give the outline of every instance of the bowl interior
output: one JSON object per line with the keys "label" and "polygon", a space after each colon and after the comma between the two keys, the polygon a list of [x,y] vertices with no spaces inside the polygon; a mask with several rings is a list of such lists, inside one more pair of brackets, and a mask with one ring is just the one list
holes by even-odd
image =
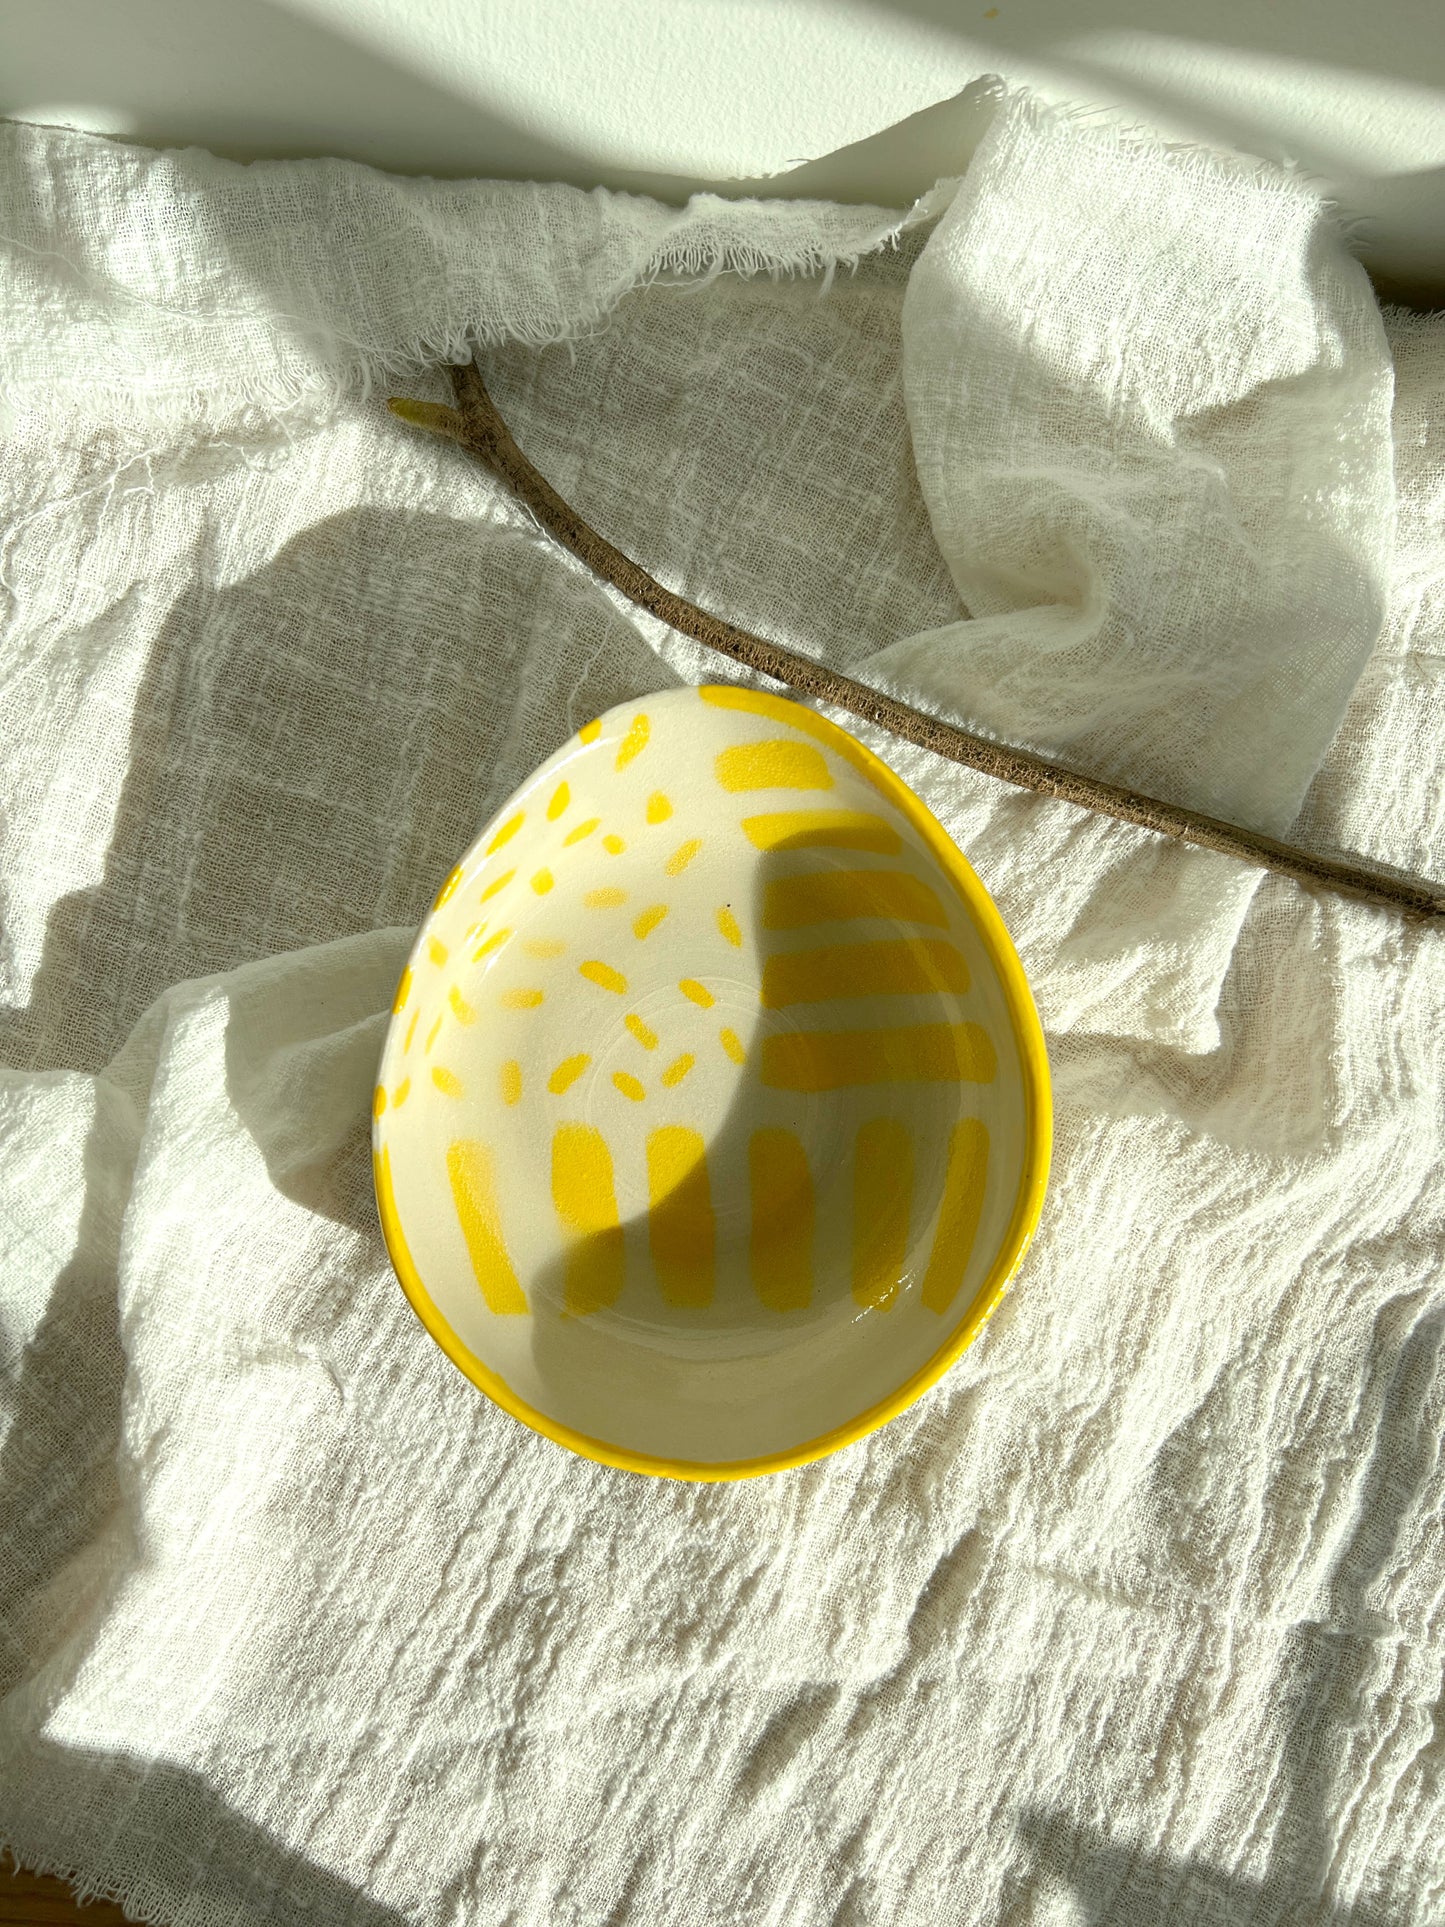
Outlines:
{"label": "bowl interior", "polygon": [[378,1198],[396,1268],[430,1331],[481,1386],[526,1421],[590,1454],[648,1469],[707,1475],[797,1461],[869,1428],[917,1393],[970,1335],[1018,1260],[1037,1215],[1047,1156],[1047,1075],[1036,1020],[1013,952],[981,887],[923,806],[855,740],[799,705],[748,690],[677,690],[611,711],[564,746],[503,809],[447,880],[401,980],[374,1103]]}

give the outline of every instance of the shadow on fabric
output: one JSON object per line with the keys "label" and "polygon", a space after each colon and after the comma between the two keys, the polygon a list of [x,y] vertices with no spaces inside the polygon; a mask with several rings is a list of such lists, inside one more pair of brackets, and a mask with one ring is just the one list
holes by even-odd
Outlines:
{"label": "shadow on fabric", "polygon": [[50,1869],[122,1901],[134,1918],[169,1921],[179,1918],[236,1921],[261,1917],[278,1927],[404,1927],[406,1915],[369,1899],[364,1892],[310,1860],[282,1849],[263,1829],[242,1818],[196,1775],[171,1763],[39,1742],[26,1749],[29,1771],[63,1779],[69,1811],[76,1817],[125,1811],[133,1855],[141,1842],[143,1858],[121,1859],[107,1840],[86,1839],[83,1818],[66,1826],[67,1841],[17,1839],[9,1843],[21,1864],[45,1863]]}

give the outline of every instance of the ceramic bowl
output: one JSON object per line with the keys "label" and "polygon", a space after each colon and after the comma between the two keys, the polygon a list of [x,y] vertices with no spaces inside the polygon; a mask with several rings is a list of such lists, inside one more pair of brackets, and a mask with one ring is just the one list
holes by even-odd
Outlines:
{"label": "ceramic bowl", "polygon": [[1050,1092],[1043,1038],[1021,967],[991,899],[940,825],[898,777],[847,733],[797,703],[732,686],[679,689],[619,707],[583,728],[509,800],[446,880],[399,983],[374,1098],[374,1161],[380,1217],[397,1275],[423,1323],[450,1358],[508,1413],[579,1454],[638,1471],[710,1480],[785,1469],[847,1444],[894,1415],[930,1386],[977,1332],[1021,1258],[1041,1212],[1050,1144]]}

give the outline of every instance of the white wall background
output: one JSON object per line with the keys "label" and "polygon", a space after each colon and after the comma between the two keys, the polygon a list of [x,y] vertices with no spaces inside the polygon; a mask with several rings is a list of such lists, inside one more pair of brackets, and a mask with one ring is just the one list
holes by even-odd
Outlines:
{"label": "white wall background", "polygon": [[[1190,137],[1299,162],[1324,178],[1361,222],[1361,243],[1377,274],[1412,292],[1445,298],[1445,0],[876,0],[7,0],[0,12],[0,114],[78,126],[166,145],[197,143],[240,158],[338,153],[406,172],[549,177],[638,188],[681,199],[693,186],[735,182],[761,192],[820,192],[897,204],[966,162],[979,110],[956,97],[981,75],[996,73]],[[860,142],[832,162],[783,173]]]}

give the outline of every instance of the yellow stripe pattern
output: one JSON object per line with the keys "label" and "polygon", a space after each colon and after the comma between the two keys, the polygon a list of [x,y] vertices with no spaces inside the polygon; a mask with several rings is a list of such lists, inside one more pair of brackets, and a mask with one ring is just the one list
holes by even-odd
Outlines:
{"label": "yellow stripe pattern", "polygon": [[[948,936],[953,908],[928,881],[904,867],[840,868],[816,867],[763,878],[750,932],[810,932],[819,926],[887,923],[875,940],[828,942],[828,933],[763,957],[757,982],[760,1006],[773,1012],[853,1000],[964,994],[971,987],[967,958]],[[998,1071],[993,1041],[977,1022],[912,1022],[801,1030],[768,1028],[746,1047],[723,1010],[707,1023],[727,1057],[772,1092],[812,1094],[895,1085],[988,1083]],[[647,1079],[600,1064],[598,1071],[629,1104],[653,1103],[626,1144],[645,1143],[649,1250],[658,1289],[669,1306],[700,1311],[712,1304],[717,1286],[717,1224],[706,1139],[691,1122],[646,1123],[692,1109],[690,1098],[668,1101],[698,1065],[694,1050],[683,1050]],[[802,1136],[781,1127],[753,1129],[748,1140],[748,1273],[758,1305],[780,1316],[805,1311],[814,1301],[818,1260],[817,1183]],[[859,1125],[846,1171],[851,1183],[848,1281],[854,1303],[870,1312],[889,1313],[898,1302],[909,1262],[915,1198],[915,1136],[905,1118],[882,1114]],[[563,1120],[551,1135],[551,1197],[564,1240],[564,1315],[590,1316],[617,1302],[626,1285],[626,1244],[608,1138],[590,1124]],[[990,1167],[989,1130],[980,1118],[964,1118],[951,1125],[945,1174],[917,1303],[938,1318],[950,1313],[963,1289],[981,1223]],[[501,1317],[530,1309],[504,1234],[495,1150],[481,1138],[457,1137],[444,1152],[453,1209],[482,1298]],[[882,810],[841,808],[822,797],[820,806],[766,809],[731,819],[758,852],[849,851],[896,859],[906,848],[898,823]],[[781,735],[725,748],[712,760],[716,783],[729,796],[833,790],[833,769],[816,740]],[[574,797],[562,779],[544,804],[551,848],[577,845],[601,831],[605,816],[590,817],[561,834]],[[579,1050],[529,1074],[560,1100],[593,1068],[594,1056]],[[515,1058],[478,1067],[510,1108],[523,1100],[523,1065]],[[705,838],[693,835],[663,857],[668,838],[645,860],[677,878],[699,858]],[[615,767],[622,771],[648,748],[649,716],[638,712],[616,744]],[[580,976],[614,996],[629,994],[629,977],[593,957],[577,964]],[[793,722],[752,691],[709,690],[703,700]],[[515,934],[505,927],[483,942],[485,920],[466,932],[478,964],[494,959]],[[718,934],[734,951],[751,950],[731,902],[712,911]],[[669,904],[655,901],[630,918],[634,939],[645,940],[669,916]],[[410,966],[398,982],[393,1010],[428,1001],[447,986],[423,973],[428,996],[416,1000]],[[659,1051],[660,1033],[634,1010],[622,1022],[643,1052]],[[533,1010],[545,1002],[541,987],[513,987],[496,999],[507,1010]],[[581,904],[599,912],[627,905],[627,888],[585,889]],[[683,977],[676,990],[701,1011],[715,1010],[718,999],[699,979]],[[479,1013],[456,982],[444,991],[457,1024],[475,1026]],[[376,1118],[408,1101],[412,1079],[373,1092]],[[446,1098],[464,1099],[464,1082],[450,1066],[433,1064],[431,1083]],[[654,789],[644,805],[647,825],[664,825],[676,815],[669,795]],[[490,857],[521,832],[527,813],[519,809],[499,825],[486,848]],[[557,958],[569,948],[562,938],[527,938],[521,948],[539,959]],[[726,999],[743,965],[712,952]],[[465,881],[460,865],[444,881],[433,908],[443,908]],[[483,905],[499,895],[520,873],[512,867],[481,889]],[[552,869],[539,868],[528,879],[538,898],[557,887]],[[433,934],[424,953],[438,969],[449,963],[448,946]],[[728,1077],[692,1028],[690,1038],[714,1078]],[[599,848],[616,856],[628,845],[611,830],[599,838]],[[694,1023],[694,1013],[673,1009],[661,1029]],[[429,1054],[445,1022],[439,1014],[425,1040]],[[600,738],[600,719],[578,732],[585,743]],[[414,1007],[402,1051],[409,1052],[419,1013]],[[593,1019],[603,1049],[613,1032]],[[588,1104],[606,1092],[589,1082]]]}
{"label": "yellow stripe pattern", "polygon": [[855,1146],[853,1193],[852,1294],[859,1304],[874,1310],[890,1310],[896,1300],[907,1261],[913,1176],[913,1140],[909,1129],[896,1118],[884,1117],[865,1122],[858,1131]]}
{"label": "yellow stripe pattern", "polygon": [[742,827],[746,836],[759,850],[770,851],[830,847],[856,850],[892,856],[902,850],[902,838],[886,819],[868,812],[832,808],[828,810],[802,810],[766,813],[743,818]]}
{"label": "yellow stripe pattern", "polygon": [[793,739],[777,739],[732,746],[716,755],[714,767],[717,780],[724,789],[733,793],[767,789],[824,790],[833,788],[833,778],[823,755],[811,744]]}
{"label": "yellow stripe pattern", "polygon": [[783,1129],[763,1129],[753,1132],[749,1142],[751,1217],[749,1256],[752,1285],[761,1303],[772,1311],[785,1312],[807,1308],[813,1291],[814,1190],[805,1149],[795,1134]]}
{"label": "yellow stripe pattern", "polygon": [[617,1209],[611,1155],[604,1138],[593,1126],[566,1122],[555,1131],[552,1148],[552,1192],[554,1207],[569,1242],[565,1258],[564,1307],[572,1315],[587,1316],[615,1303],[625,1284],[625,1247]]}
{"label": "yellow stripe pattern", "polygon": [[487,1144],[475,1139],[458,1139],[449,1146],[446,1162],[452,1197],[476,1279],[490,1311],[500,1315],[523,1314],[529,1309],[503,1238],[496,1195],[492,1154]]}
{"label": "yellow stripe pattern", "polygon": [[662,1294],[671,1305],[702,1308],[712,1301],[715,1282],[715,1229],[704,1140],[695,1129],[667,1125],[648,1134],[647,1157],[650,1202],[649,1233],[652,1256]]}
{"label": "yellow stripe pattern", "polygon": [[996,1052],[986,1032],[974,1022],[830,1032],[780,1033],[762,1039],[761,1081],[770,1088],[817,1092],[893,1082],[991,1082],[996,1072]]}
{"label": "yellow stripe pattern", "polygon": [[988,1129],[981,1119],[969,1118],[959,1121],[952,1130],[943,1196],[929,1262],[920,1295],[924,1307],[940,1315],[948,1311],[962,1283],[977,1233],[987,1182],[989,1147]]}
{"label": "yellow stripe pattern", "polygon": [[760,998],[765,1007],[779,1008],[838,999],[967,991],[970,977],[964,957],[953,945],[941,939],[904,939],[832,946],[772,954],[765,960]]}
{"label": "yellow stripe pattern", "polygon": [[820,923],[880,919],[947,927],[947,914],[936,892],[924,881],[902,870],[823,870],[767,880],[764,888],[762,926],[770,930],[790,930]]}

